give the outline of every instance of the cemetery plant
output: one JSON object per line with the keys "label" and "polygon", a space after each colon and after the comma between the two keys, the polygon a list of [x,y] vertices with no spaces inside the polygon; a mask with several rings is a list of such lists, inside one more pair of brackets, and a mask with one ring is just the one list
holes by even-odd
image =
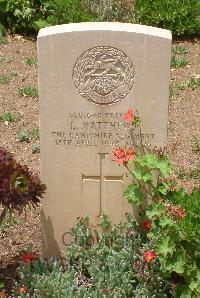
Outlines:
{"label": "cemetery plant", "polygon": [[36,1],[38,0],[2,0],[0,3],[0,23],[2,27],[2,30],[0,30],[0,35],[4,35],[4,27],[8,27],[11,32],[16,32],[26,34],[35,33],[39,29],[43,27],[65,23],[76,22],[90,21],[94,18],[90,14],[86,13],[82,10],[82,4],[81,0],[54,0],[56,1],[46,0],[47,1],[42,0]]}
{"label": "cemetery plant", "polygon": [[38,97],[38,91],[35,87],[29,86],[26,86],[18,89],[20,90],[18,92],[20,96],[34,97]]}
{"label": "cemetery plant", "polygon": [[181,45],[176,45],[178,46],[172,47],[172,54],[176,54],[174,55],[179,54],[184,54],[188,53],[188,52],[187,48]]}
{"label": "cemetery plant", "polygon": [[2,210],[0,217],[0,225],[8,214],[9,215],[12,216],[15,210],[21,212],[25,211],[27,206],[34,207],[38,206],[40,202],[40,198],[42,198],[46,188],[44,184],[42,184],[38,176],[33,174],[27,167],[20,164],[14,159],[12,155],[3,148],[0,148],[0,202]]}
{"label": "cemetery plant", "polygon": [[32,297],[98,297],[142,297],[167,297],[167,293],[172,291],[170,282],[164,277],[160,271],[160,266],[158,261],[150,250],[151,245],[148,243],[147,232],[144,222],[141,224],[134,220],[131,214],[127,214],[127,222],[117,225],[111,229],[110,222],[106,216],[102,216],[99,226],[95,230],[96,244],[92,245],[93,239],[90,230],[89,221],[87,216],[80,217],[76,226],[72,231],[74,239],[74,243],[68,248],[63,260],[65,265],[57,260],[53,259],[46,261],[41,259],[24,262],[22,258],[22,263],[18,270],[19,280],[13,291],[13,298],[19,291],[20,287],[24,287],[25,290],[23,294],[30,293]]}
{"label": "cemetery plant", "polygon": [[91,13],[95,16],[95,20],[100,22],[104,21],[111,22],[123,22],[128,23],[133,22],[134,19],[132,5],[127,1],[121,0],[117,1],[113,0],[95,0],[97,1],[91,0],[83,0],[83,6],[86,10],[87,11]]}
{"label": "cemetery plant", "polygon": [[90,14],[83,11],[82,10],[82,4],[80,0],[69,0],[65,1],[61,0],[49,0],[51,1],[47,1],[43,2],[43,10],[44,14],[43,18],[42,18],[35,23],[40,29],[40,22],[45,24],[45,21],[47,26],[52,25],[64,24],[69,23],[74,23],[92,21],[94,17]]}
{"label": "cemetery plant", "polygon": [[199,19],[200,9],[200,1],[198,0],[148,0],[136,0],[134,9],[135,15],[135,20],[141,24],[159,27],[170,30],[176,35],[183,35],[200,34],[200,23]]}
{"label": "cemetery plant", "polygon": [[[191,90],[200,89],[200,79],[197,74],[197,76],[194,75],[190,77],[185,81],[173,84],[170,87],[170,98],[173,99],[178,95],[180,90],[186,90],[188,88],[193,89]],[[177,60],[176,63],[173,57],[171,61],[171,66],[176,68],[178,64],[177,65]],[[180,63],[180,60],[179,61]],[[183,63],[182,64],[183,66]]]}
{"label": "cemetery plant", "polygon": [[171,66],[172,68],[185,67],[187,66],[189,62],[185,56],[183,56],[177,57],[176,55],[172,55],[171,62]]}
{"label": "cemetery plant", "polygon": [[10,77],[9,75],[5,74],[4,75],[0,75],[0,85],[8,84],[9,83],[11,78]]}
{"label": "cemetery plant", "polygon": [[37,65],[37,58],[35,57],[29,57],[25,59],[25,63],[31,66],[33,65]]}
{"label": "cemetery plant", "polygon": [[0,45],[6,45],[8,42],[7,38],[5,36],[1,36],[0,34]]}
{"label": "cemetery plant", "polygon": [[[141,137],[141,141],[136,152],[117,148],[113,153],[113,157],[119,164],[123,164],[129,171],[133,178],[133,184],[129,185],[123,194],[133,206],[137,205],[139,218],[144,213],[151,222],[152,226],[148,236],[150,241],[152,241],[155,253],[159,260],[162,272],[170,276],[176,274],[182,280],[182,284],[176,286],[175,292],[178,297],[182,297],[186,292],[189,298],[194,294],[198,297],[200,293],[199,274],[199,266],[200,262],[199,255],[199,226],[194,214],[198,214],[199,206],[198,198],[200,193],[198,189],[193,191],[191,197],[182,189],[177,189],[175,178],[171,175],[172,171],[170,164],[164,153],[161,149],[154,148],[152,152],[147,146],[144,146]],[[131,109],[125,115],[126,121],[131,122],[134,128],[139,127],[141,133],[140,123],[140,119],[137,114],[133,114]],[[186,226],[194,228],[196,243],[191,240],[191,235],[192,228],[189,232]],[[188,198],[193,198],[192,203]]]}
{"label": "cemetery plant", "polygon": [[37,258],[28,250],[22,258],[21,265],[18,269],[18,279],[13,290],[13,297],[28,297],[50,297],[54,298],[63,297],[171,297],[200,297],[200,223],[199,219],[200,209],[199,199],[200,195],[200,188],[196,188],[189,194],[181,188],[176,185],[176,180],[169,162],[162,149],[143,144],[141,129],[141,118],[130,109],[124,115],[124,120],[132,124],[132,129],[140,132],[141,140],[135,144],[135,149],[127,149],[119,148],[112,150],[111,159],[127,169],[132,177],[132,183],[124,190],[124,196],[133,207],[133,214],[127,213],[125,222],[112,226],[109,218],[105,215],[100,216],[100,220],[97,226],[91,226],[87,215],[79,215],[77,225],[72,229],[73,241],[64,254],[61,262],[55,259],[45,260]]}
{"label": "cemetery plant", "polygon": [[194,146],[193,151],[198,154],[200,154],[200,136],[196,136],[195,138],[194,136]]}
{"label": "cemetery plant", "polygon": [[38,128],[34,128],[30,130],[24,129],[20,130],[17,135],[17,140],[19,140],[21,142],[25,142],[29,143],[32,139],[34,141],[38,141],[39,139],[39,130]]}
{"label": "cemetery plant", "polygon": [[9,57],[2,55],[0,57],[0,63],[9,63],[13,61],[13,58],[11,57]]}
{"label": "cemetery plant", "polygon": [[0,122],[11,123],[18,121],[20,119],[20,115],[19,114],[15,114],[10,112],[5,112],[2,114],[0,114]]}
{"label": "cemetery plant", "polygon": [[40,152],[40,142],[39,141],[35,142],[32,146],[32,153],[35,154]]}
{"label": "cemetery plant", "polygon": [[15,32],[25,34],[36,33],[40,28],[52,25],[56,25],[64,23],[72,23],[90,21],[112,21],[136,23],[164,28],[171,30],[176,35],[199,35],[200,31],[199,13],[200,9],[200,0],[174,0],[170,1],[166,0],[143,0],[129,1],[121,0],[119,1],[111,0],[28,0],[0,0],[0,34],[3,42],[5,33],[5,28],[8,28],[11,32]]}
{"label": "cemetery plant", "polygon": [[0,11],[1,23],[5,26],[9,28],[12,32],[21,32],[25,33],[29,32],[34,29],[33,28],[34,21],[36,20],[36,17],[39,12],[40,8],[40,1],[22,0],[4,0],[0,2]]}

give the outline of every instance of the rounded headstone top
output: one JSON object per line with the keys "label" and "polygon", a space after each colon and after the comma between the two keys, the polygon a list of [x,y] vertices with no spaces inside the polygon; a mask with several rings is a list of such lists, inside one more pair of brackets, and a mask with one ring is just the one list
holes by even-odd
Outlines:
{"label": "rounded headstone top", "polygon": [[75,23],[67,24],[52,26],[40,29],[38,36],[39,38],[42,37],[50,35],[66,33],[74,32],[89,31],[112,31],[127,32],[131,32],[140,34],[144,34],[152,36],[155,36],[163,38],[172,39],[172,36],[171,31],[164,29],[143,25],[126,23],[112,22],[85,22],[83,23]]}

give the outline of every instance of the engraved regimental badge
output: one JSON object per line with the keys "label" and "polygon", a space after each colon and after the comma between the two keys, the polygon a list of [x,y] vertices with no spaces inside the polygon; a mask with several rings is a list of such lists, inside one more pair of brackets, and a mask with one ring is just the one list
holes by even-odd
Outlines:
{"label": "engraved regimental badge", "polygon": [[91,49],[83,53],[78,59],[74,67],[73,73],[73,77],[75,85],[78,91],[86,100],[94,103],[100,105],[114,104],[120,101],[128,95],[132,89],[134,84],[134,68],[132,63],[129,57],[121,51],[115,48],[107,46],[99,46]]}

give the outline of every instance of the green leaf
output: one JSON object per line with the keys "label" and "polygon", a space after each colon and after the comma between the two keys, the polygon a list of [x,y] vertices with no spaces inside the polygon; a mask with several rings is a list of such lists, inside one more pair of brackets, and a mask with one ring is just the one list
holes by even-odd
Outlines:
{"label": "green leaf", "polygon": [[52,25],[46,21],[42,19],[40,19],[34,22],[33,23],[33,28],[38,30],[39,29],[46,27],[48,27]]}
{"label": "green leaf", "polygon": [[168,226],[169,227],[174,226],[174,221],[169,218],[170,217],[165,216],[161,216],[159,221],[159,225],[163,228],[164,228]]}
{"label": "green leaf", "polygon": [[4,282],[0,280],[0,290],[4,288],[5,287]]}
{"label": "green leaf", "polygon": [[190,284],[189,287],[192,291],[194,291],[199,294],[200,294],[200,271],[198,271],[197,274],[197,279]]}
{"label": "green leaf", "polygon": [[7,8],[8,2],[7,0],[0,0],[0,13],[6,13],[7,12]]}
{"label": "green leaf", "polygon": [[146,171],[146,170],[139,167],[137,167],[133,172],[133,174],[137,180],[141,181],[145,181],[143,182],[147,183],[152,181],[152,175]]}
{"label": "green leaf", "polygon": [[181,293],[180,298],[191,298],[192,297],[192,293],[190,289],[183,289],[185,290]]}
{"label": "green leaf", "polygon": [[171,169],[170,164],[167,158],[163,157],[162,158],[158,158],[155,154],[147,154],[142,158],[137,158],[136,157],[135,162],[142,167],[145,167],[151,170],[156,169],[160,170],[161,176],[165,178],[169,176],[171,171]]}
{"label": "green leaf", "polygon": [[153,219],[157,218],[161,216],[165,208],[164,206],[160,204],[161,205],[154,204],[152,204],[147,208],[146,213],[146,214],[149,219]]}
{"label": "green leaf", "polygon": [[127,199],[129,203],[136,203],[134,204],[138,205],[142,204],[143,200],[143,196],[140,190],[139,186],[131,184],[131,185],[128,186],[124,193],[125,198]]}
{"label": "green leaf", "polygon": [[168,189],[169,189],[167,184],[165,183],[161,183],[163,184],[159,185],[157,189],[161,194],[166,195],[168,191]]}
{"label": "green leaf", "polygon": [[149,154],[145,154],[143,158],[137,158],[136,160],[143,168],[144,166],[149,168],[150,169],[156,169],[158,166],[158,162],[159,162],[158,158],[155,154],[151,154],[147,153]]}
{"label": "green leaf", "polygon": [[166,260],[165,266],[169,271],[178,273],[179,274],[185,273],[184,272],[184,268],[186,264],[186,260],[185,253],[182,251],[178,251],[174,254],[173,258]]}
{"label": "green leaf", "polygon": [[27,248],[27,252],[29,252],[29,253],[33,251],[33,244],[29,244]]}
{"label": "green leaf", "polygon": [[171,170],[170,164],[168,160],[169,159],[163,158],[159,160],[158,165],[158,169],[159,169],[162,176],[162,177],[166,178],[169,177]]}
{"label": "green leaf", "polygon": [[175,250],[176,250],[175,243],[171,240],[169,236],[168,236],[164,238],[160,238],[157,242],[155,248],[156,253],[159,255],[164,256],[162,257],[167,257],[167,255],[168,255],[172,256]]}
{"label": "green leaf", "polygon": [[6,31],[4,26],[0,23],[0,37],[2,37],[6,36]]}

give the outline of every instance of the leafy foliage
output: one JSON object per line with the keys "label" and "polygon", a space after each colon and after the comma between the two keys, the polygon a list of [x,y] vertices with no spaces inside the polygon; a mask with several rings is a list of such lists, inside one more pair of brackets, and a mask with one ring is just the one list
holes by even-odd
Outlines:
{"label": "leafy foliage", "polygon": [[24,86],[26,87],[19,88],[19,92],[18,92],[20,96],[34,97],[38,97],[38,91],[35,87],[29,86]]}
{"label": "leafy foliage", "polygon": [[[144,258],[144,252],[151,248],[151,244],[147,242],[146,233],[136,221],[128,214],[126,223],[117,225],[111,228],[109,220],[106,216],[102,216],[99,226],[93,232],[90,228],[87,216],[82,216],[72,231],[74,241],[65,254],[64,263],[66,262],[67,266],[67,270],[64,269],[58,261],[52,259],[46,262],[40,259],[28,264],[22,265],[19,269],[19,279],[16,287],[23,284],[32,297],[99,297],[151,297],[167,297],[171,290],[169,280],[160,273],[160,265],[157,259],[148,264]],[[91,243],[91,238],[96,242],[93,246]]]}
{"label": "leafy foliage", "polygon": [[25,63],[31,66],[33,65],[37,65],[37,58],[33,57],[30,57],[25,59]]}
{"label": "leafy foliage", "polygon": [[124,0],[41,0],[0,0],[0,36],[5,35],[5,31],[4,26],[8,28],[13,32],[32,33],[43,27],[58,24],[91,21],[108,21],[138,23],[165,28],[172,30],[173,33],[178,35],[189,34],[200,34],[200,28],[199,16],[200,6],[200,0],[174,0],[170,1],[166,0],[138,0],[134,1]]}
{"label": "leafy foliage", "polygon": [[21,142],[25,142],[29,143],[31,141],[29,140],[38,141],[39,139],[39,130],[38,128],[34,128],[31,130],[23,129],[18,132],[17,135],[17,139]]}
{"label": "leafy foliage", "polygon": [[119,1],[113,0],[83,0],[83,7],[88,11],[94,15],[95,15],[96,21],[119,22],[132,22],[133,20],[133,4],[125,0],[117,0]]}
{"label": "leafy foliage", "polygon": [[[198,154],[200,154],[200,136],[196,136],[194,139],[194,146],[193,151]],[[200,83],[199,81],[199,85],[200,87]],[[199,80],[200,82],[200,79]]]}
{"label": "leafy foliage", "polygon": [[3,0],[5,1],[1,2],[0,10],[3,14],[2,23],[6,25],[13,31],[28,33],[29,33],[34,30],[33,29],[33,24],[37,17],[37,15],[40,11],[40,2],[39,4],[37,0]]}
{"label": "leafy foliage", "polygon": [[187,48],[181,45],[177,45],[174,47],[172,47],[172,54],[176,55],[179,54],[186,54],[188,52]]}
{"label": "leafy foliage", "polygon": [[83,12],[81,4],[81,0],[45,0],[47,1],[39,0],[0,0],[0,22],[14,32],[32,33],[39,29],[43,27],[65,23],[74,22],[80,22],[89,21],[93,18],[90,14]]}
{"label": "leafy foliage", "polygon": [[166,0],[137,0],[135,4],[135,9],[134,7],[135,12],[136,22],[147,25],[155,26],[168,29],[172,31],[175,35],[194,34],[200,34],[200,23],[199,19],[200,13],[200,0],[170,0],[172,1]]}
{"label": "leafy foliage", "polygon": [[[86,13],[81,10],[81,1],[79,0],[69,0],[65,1],[61,0],[49,0],[51,1],[47,1],[43,4],[44,6],[44,11],[46,15],[45,23],[46,21],[48,25],[53,25],[69,23],[75,23],[80,22],[91,21],[92,19],[92,15]],[[42,19],[38,21],[42,21]],[[38,24],[40,23],[35,23]]]}
{"label": "leafy foliage", "polygon": [[12,123],[19,120],[20,119],[20,115],[18,114],[16,114],[16,115],[10,112],[6,112],[0,115],[0,122],[5,122]]}
{"label": "leafy foliage", "polygon": [[7,38],[5,36],[1,36],[0,34],[0,46],[1,44],[6,45],[8,42]]}
{"label": "leafy foliage", "polygon": [[32,145],[32,153],[35,154],[40,152],[40,142],[38,141]]}
{"label": "leafy foliage", "polygon": [[175,194],[176,195],[171,196],[170,194],[169,199],[174,204],[183,206],[186,211],[187,215],[187,216],[182,219],[183,220],[177,222],[178,227],[181,229],[184,236],[183,243],[184,247],[189,250],[192,255],[200,265],[200,205],[199,201],[200,195],[200,187],[196,188],[195,188],[191,194],[188,194],[184,192]]}
{"label": "leafy foliage", "polygon": [[11,215],[8,211],[7,214],[6,214],[4,219],[0,225],[0,237],[3,237],[4,234],[6,234],[7,230],[12,227],[13,227],[20,223],[19,222],[16,218],[12,212]]}
{"label": "leafy foliage", "polygon": [[[124,116],[124,120],[132,124],[135,129],[139,129],[141,142],[135,150],[118,148],[113,150],[114,161],[121,165],[125,166],[132,176],[132,183],[128,185],[124,193],[125,197],[137,213],[137,220],[130,214],[126,214],[126,222],[111,226],[111,222],[106,215],[102,215],[97,226],[90,225],[88,217],[81,215],[76,225],[72,230],[73,241],[64,255],[63,262],[53,259],[46,261],[41,259],[36,260],[30,252],[22,258],[23,262],[18,270],[18,278],[12,297],[47,297],[51,298],[64,297],[151,297],[166,297],[195,298],[200,296],[200,200],[200,188],[195,188],[191,194],[186,193],[183,189],[177,187],[169,161],[165,156],[163,149],[146,147],[142,141],[139,115],[130,109]],[[0,164],[1,168],[0,175],[0,197],[5,208],[18,208],[28,203],[37,204],[45,189],[38,179],[34,178],[27,168],[19,165],[5,150],[0,149]],[[32,130],[32,135],[37,138],[38,130]]]}
{"label": "leafy foliage", "polygon": [[189,61],[184,57],[186,56],[178,57],[175,55],[173,55],[171,61],[171,67],[176,68],[180,67],[184,67],[188,65]]}
{"label": "leafy foliage", "polygon": [[9,83],[11,78],[10,77],[9,75],[5,74],[4,75],[0,75],[0,85],[4,85]]}
{"label": "leafy foliage", "polygon": [[[200,255],[199,246],[199,223],[198,217],[200,205],[199,199],[200,195],[200,189],[195,189],[191,194],[187,194],[184,190],[177,187],[175,179],[172,174],[171,166],[168,160],[164,155],[164,151],[156,148],[152,149],[143,145],[142,137],[140,137],[141,141],[134,153],[129,160],[124,160],[123,164],[129,171],[132,176],[132,183],[127,188],[124,193],[125,197],[134,208],[137,204],[138,216],[139,220],[145,214],[148,219],[152,222],[149,227],[148,237],[153,249],[147,256],[147,260],[152,260],[156,254],[160,264],[160,271],[167,276],[173,279],[174,273],[177,278],[181,279],[181,283],[177,283],[173,294],[177,297],[183,297],[187,293],[188,297],[197,297],[200,295],[199,288]],[[124,120],[132,124],[135,130],[138,126],[134,114],[129,111],[124,115]],[[120,164],[122,164],[120,159],[114,159]],[[114,149],[115,155],[118,151]],[[141,136],[141,127],[140,129],[140,136]],[[136,119],[138,117],[136,112]]]}

